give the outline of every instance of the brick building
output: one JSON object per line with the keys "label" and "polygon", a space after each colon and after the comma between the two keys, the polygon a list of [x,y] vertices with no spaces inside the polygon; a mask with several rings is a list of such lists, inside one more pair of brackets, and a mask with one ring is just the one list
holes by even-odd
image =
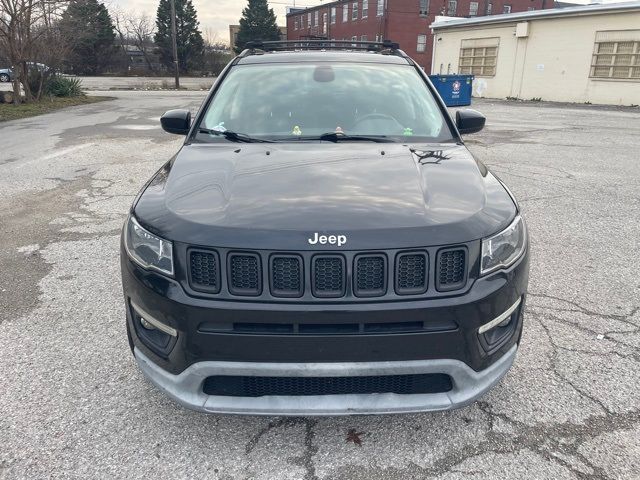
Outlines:
{"label": "brick building", "polygon": [[431,70],[433,39],[429,26],[434,22],[436,16],[470,17],[553,8],[553,0],[363,0],[338,0],[330,3],[305,9],[292,9],[287,15],[287,38],[291,40],[320,39],[372,41],[387,39],[398,42],[403,50],[428,72]]}

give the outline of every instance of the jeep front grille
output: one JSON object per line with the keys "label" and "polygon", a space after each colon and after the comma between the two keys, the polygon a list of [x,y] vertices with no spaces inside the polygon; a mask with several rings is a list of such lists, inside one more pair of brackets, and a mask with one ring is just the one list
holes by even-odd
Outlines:
{"label": "jeep front grille", "polygon": [[479,253],[479,244],[471,246],[460,246],[443,248],[433,247],[419,249],[376,252],[360,252],[348,251],[337,253],[330,252],[324,253],[304,251],[294,253],[256,250],[252,251],[236,251],[225,249],[188,248],[186,256],[188,263],[186,270],[192,293],[218,294],[222,297],[253,297],[258,300],[280,299],[284,301],[298,299],[311,302],[320,300],[345,301],[362,301],[379,298],[400,300],[411,296],[434,297],[465,288],[468,284],[470,256],[476,257]]}

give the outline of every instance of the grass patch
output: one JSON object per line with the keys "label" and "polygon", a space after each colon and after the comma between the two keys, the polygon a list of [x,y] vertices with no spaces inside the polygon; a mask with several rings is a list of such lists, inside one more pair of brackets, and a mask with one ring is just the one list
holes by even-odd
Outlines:
{"label": "grass patch", "polygon": [[79,96],[66,98],[58,97],[49,97],[43,98],[40,102],[28,103],[24,103],[19,105],[7,104],[0,104],[0,122],[13,120],[35,116],[47,113],[71,106],[90,104],[113,99],[113,97],[87,96]]}

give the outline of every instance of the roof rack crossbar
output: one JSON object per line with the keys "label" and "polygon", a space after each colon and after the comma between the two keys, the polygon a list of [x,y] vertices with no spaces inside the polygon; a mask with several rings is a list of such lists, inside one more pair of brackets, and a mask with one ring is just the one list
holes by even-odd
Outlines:
{"label": "roof rack crossbar", "polygon": [[259,53],[293,50],[360,50],[379,53],[389,53],[402,56],[407,56],[400,48],[399,44],[388,40],[380,42],[343,40],[313,39],[308,40],[304,39],[298,40],[272,41],[248,41],[245,46],[246,49],[241,56],[249,55]]}

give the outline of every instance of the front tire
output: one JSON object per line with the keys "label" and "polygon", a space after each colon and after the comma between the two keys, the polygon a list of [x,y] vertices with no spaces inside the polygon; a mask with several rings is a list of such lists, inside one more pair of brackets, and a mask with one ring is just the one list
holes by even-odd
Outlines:
{"label": "front tire", "polygon": [[7,74],[0,74],[0,82],[5,83],[10,81],[9,75]]}

